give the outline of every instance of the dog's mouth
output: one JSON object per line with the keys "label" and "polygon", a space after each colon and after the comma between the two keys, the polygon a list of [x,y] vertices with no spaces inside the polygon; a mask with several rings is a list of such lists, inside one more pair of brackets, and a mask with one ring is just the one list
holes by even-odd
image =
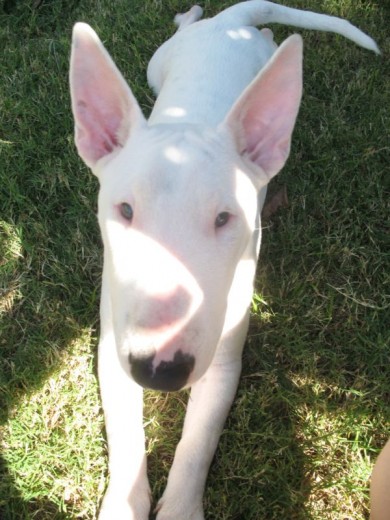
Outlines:
{"label": "dog's mouth", "polygon": [[155,367],[156,352],[135,354],[131,353],[128,356],[131,374],[134,380],[143,387],[155,390],[166,391],[177,391],[187,386],[191,374],[195,365],[195,357],[191,354],[185,353],[180,349],[175,352],[173,359],[168,361],[161,360]]}

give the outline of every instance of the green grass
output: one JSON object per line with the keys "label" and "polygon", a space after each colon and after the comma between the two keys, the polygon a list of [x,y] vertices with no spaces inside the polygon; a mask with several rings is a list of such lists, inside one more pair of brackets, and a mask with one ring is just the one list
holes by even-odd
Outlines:
{"label": "green grass", "polygon": [[[379,58],[334,35],[301,31],[305,41],[305,93],[288,165],[273,183],[273,190],[286,185],[290,204],[262,224],[265,228],[255,301],[240,387],[209,475],[204,506],[209,520],[326,520],[369,519],[368,483],[373,462],[389,434],[390,403],[389,272],[389,139],[390,117],[389,4],[373,0],[296,0],[285,4],[346,16],[376,38],[384,54]],[[94,519],[106,482],[106,451],[96,375],[101,243],[95,217],[97,183],[75,154],[67,77],[71,27],[76,20],[88,21],[99,32],[147,114],[153,102],[145,77],[146,65],[155,48],[173,32],[172,16],[191,4],[180,0],[53,1],[4,0],[0,5],[0,286],[0,406],[2,458],[0,462],[0,516],[2,520]],[[185,411],[186,394],[168,396],[147,392],[145,420],[148,435],[149,471],[155,499],[162,493]],[[204,5],[209,16],[232,2],[208,0]],[[273,27],[278,42],[292,32],[291,28]]]}

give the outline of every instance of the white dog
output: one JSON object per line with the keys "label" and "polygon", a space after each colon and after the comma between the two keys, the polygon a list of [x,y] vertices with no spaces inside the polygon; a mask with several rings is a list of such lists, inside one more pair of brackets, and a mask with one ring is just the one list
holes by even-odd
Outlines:
{"label": "white dog", "polygon": [[254,26],[274,22],[340,33],[364,47],[379,52],[373,40],[342,19],[293,9],[260,0],[252,0],[232,6],[213,18],[197,22],[203,11],[198,5],[175,19],[180,30],[155,53],[148,68],[148,78],[158,97],[148,122],[143,116],[133,94],[91,27],[80,22],[74,27],[70,79],[77,147],[81,157],[100,180],[98,216],[104,243],[104,264],[101,310],[101,337],[99,347],[99,376],[108,438],[110,482],[100,512],[100,520],[148,520],[150,501],[144,445],[142,387],[170,391],[192,387],[181,441],[177,449],[165,492],[157,506],[157,520],[203,520],[202,498],[208,470],[236,390],[241,368],[241,354],[248,327],[249,309],[260,242],[260,215],[267,183],[283,166],[289,154],[291,137],[300,102],[302,87],[302,40],[297,34],[290,37],[277,49],[270,29],[257,30]]}

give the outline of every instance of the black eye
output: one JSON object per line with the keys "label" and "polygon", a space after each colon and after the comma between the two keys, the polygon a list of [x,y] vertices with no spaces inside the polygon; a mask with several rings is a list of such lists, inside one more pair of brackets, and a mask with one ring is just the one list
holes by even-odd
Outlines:
{"label": "black eye", "polygon": [[126,203],[122,203],[120,206],[120,210],[122,217],[129,221],[132,221],[133,217],[133,210],[130,204]]}
{"label": "black eye", "polygon": [[223,227],[228,222],[230,218],[230,214],[227,212],[222,212],[218,214],[215,220],[215,227],[218,228]]}

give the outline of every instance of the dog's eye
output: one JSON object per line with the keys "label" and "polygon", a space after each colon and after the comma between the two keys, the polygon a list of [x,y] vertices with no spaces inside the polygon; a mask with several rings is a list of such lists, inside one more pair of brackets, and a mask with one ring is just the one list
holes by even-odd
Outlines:
{"label": "dog's eye", "polygon": [[222,212],[218,214],[215,220],[215,227],[218,228],[222,227],[225,225],[226,225],[230,218],[230,214],[227,212]]}
{"label": "dog's eye", "polygon": [[120,206],[120,211],[123,218],[129,221],[132,221],[133,217],[133,210],[130,204],[126,203],[122,203]]}

